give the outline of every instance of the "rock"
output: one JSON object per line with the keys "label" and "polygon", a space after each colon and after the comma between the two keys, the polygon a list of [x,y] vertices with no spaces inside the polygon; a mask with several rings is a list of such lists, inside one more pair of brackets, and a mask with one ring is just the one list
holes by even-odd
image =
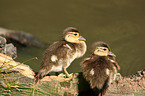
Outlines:
{"label": "rock", "polygon": [[[118,79],[117,83],[115,82],[109,87],[108,94],[112,96],[112,95],[117,94],[115,95],[120,94],[124,94],[125,96],[128,95],[126,96],[130,95],[128,96],[132,95],[130,96],[134,95],[133,96],[139,95],[140,96],[144,96],[145,92],[145,76],[144,72],[145,74],[145,69],[144,69],[140,71],[137,72],[137,73],[127,76],[124,77],[120,76],[122,77],[118,77],[122,79]],[[113,93],[115,94],[110,94]]]}
{"label": "rock", "polygon": [[6,44],[2,50],[0,52],[5,54],[6,55],[11,57],[15,59],[17,56],[17,50],[15,46],[11,43],[10,44]]}
{"label": "rock", "polygon": [[25,47],[33,45],[33,46],[40,47],[44,47],[44,44],[37,40],[35,37],[28,33],[22,31],[8,30],[10,29],[1,28],[0,26],[0,35],[6,38],[8,42],[10,42],[14,44],[16,46],[20,46]]}
{"label": "rock", "polygon": [[5,72],[17,71],[21,73],[23,75],[28,77],[29,78],[34,78],[34,76],[35,74],[29,66],[22,63],[16,62],[10,57],[1,53],[0,54],[0,72],[3,72],[7,71]]}
{"label": "rock", "polygon": [[6,43],[6,39],[4,37],[0,36],[0,47],[3,47]]}
{"label": "rock", "polygon": [[6,44],[7,40],[6,42],[6,39],[0,36],[0,53],[2,53],[15,59],[17,56],[17,50],[15,46],[11,43],[10,44]]}

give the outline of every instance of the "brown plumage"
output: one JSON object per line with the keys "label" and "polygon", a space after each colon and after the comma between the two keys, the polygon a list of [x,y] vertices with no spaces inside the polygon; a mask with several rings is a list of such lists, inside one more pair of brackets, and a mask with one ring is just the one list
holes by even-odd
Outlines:
{"label": "brown plumage", "polygon": [[84,55],[86,51],[86,45],[85,40],[81,35],[80,37],[80,33],[76,28],[72,27],[69,27],[65,29],[63,33],[63,37],[62,40],[54,42],[54,43],[47,48],[44,54],[41,64],[40,69],[37,75],[36,74],[36,79],[38,80],[43,78],[44,76],[50,72],[57,72],[61,71],[65,70],[64,71],[69,78],[70,74],[66,71],[67,66],[68,68],[69,66],[73,60],[80,57]]}
{"label": "brown plumage", "polygon": [[100,96],[104,95],[109,86],[115,79],[116,73],[117,73],[117,69],[120,69],[118,63],[116,61],[114,56],[115,56],[110,50],[110,49],[109,45],[103,42],[98,42],[94,44],[92,48],[91,55],[87,58],[84,59],[81,63],[82,71],[85,78],[90,84],[90,86],[94,91],[95,96]]}
{"label": "brown plumage", "polygon": [[[109,45],[107,43],[103,42],[99,41],[101,42],[97,42],[92,45],[91,55],[92,53],[93,55],[93,51],[94,52],[96,47],[105,47],[109,49],[110,52],[111,50],[111,49]],[[116,55],[112,54],[114,53],[111,54],[112,53],[108,54],[108,57],[110,61],[114,64],[114,67],[115,65],[117,69],[120,70],[120,67],[116,61],[116,57],[115,59]]]}

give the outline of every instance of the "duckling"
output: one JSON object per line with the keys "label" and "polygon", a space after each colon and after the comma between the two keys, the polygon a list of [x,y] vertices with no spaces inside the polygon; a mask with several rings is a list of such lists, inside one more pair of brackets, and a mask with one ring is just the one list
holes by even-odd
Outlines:
{"label": "duckling", "polygon": [[111,52],[111,48],[110,47],[107,43],[99,41],[99,42],[94,43],[92,46],[92,53],[94,51],[96,47],[107,47],[109,49],[110,53],[108,55],[108,60],[110,60],[114,65],[115,67],[116,65],[117,70],[120,70],[120,67],[116,61],[116,55],[115,54]]}
{"label": "duckling", "polygon": [[104,42],[97,42],[93,44],[91,54],[89,57],[84,59],[81,63],[82,70],[84,78],[90,83],[90,87],[93,89],[94,93],[95,96],[101,96],[105,94],[110,84],[115,80],[118,68],[119,70],[120,68],[117,62],[116,62],[114,53],[112,53],[108,44]]}
{"label": "duckling", "polygon": [[41,63],[40,69],[37,75],[36,76],[36,80],[42,79],[44,76],[50,72],[57,72],[64,71],[66,75],[68,78],[72,78],[73,77],[72,75],[74,74],[69,74],[66,69],[69,67],[72,62],[73,61],[77,58],[81,57],[85,54],[86,50],[87,47],[85,41],[87,40],[84,37],[80,36],[80,32],[77,28],[71,27],[69,27],[64,30],[62,40],[58,41],[55,42],[48,47],[45,52]]}

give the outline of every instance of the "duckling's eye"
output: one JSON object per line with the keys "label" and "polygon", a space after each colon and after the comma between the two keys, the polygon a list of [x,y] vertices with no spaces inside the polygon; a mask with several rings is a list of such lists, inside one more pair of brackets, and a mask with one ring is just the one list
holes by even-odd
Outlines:
{"label": "duckling's eye", "polygon": [[103,50],[105,51],[108,50],[104,48]]}
{"label": "duckling's eye", "polygon": [[73,34],[76,36],[79,34],[75,33]]}

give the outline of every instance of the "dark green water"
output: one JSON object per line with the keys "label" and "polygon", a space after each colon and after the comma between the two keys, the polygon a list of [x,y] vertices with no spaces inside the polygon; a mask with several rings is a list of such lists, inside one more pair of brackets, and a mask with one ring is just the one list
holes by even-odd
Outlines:
{"label": "dark green water", "polygon": [[[111,45],[112,50],[117,56],[117,60],[121,68],[120,72],[124,75],[128,75],[134,73],[138,70],[145,68],[145,43],[144,45],[145,39],[145,0],[85,0],[40,0],[0,0],[0,27],[8,28],[15,30],[22,30],[26,32],[30,33],[39,39],[43,42],[49,44],[55,41],[60,39],[63,30],[67,27],[72,26],[76,27],[80,30],[82,35],[87,39],[88,51],[86,55],[82,58],[75,60],[69,68],[68,67],[69,72],[79,72],[80,70],[79,62],[89,53],[90,47],[92,43],[98,41],[102,41],[106,42]],[[32,67],[34,71],[38,71],[43,52],[44,52],[45,48],[41,48],[28,47],[30,48],[18,49],[18,58],[15,60],[22,62],[34,57],[38,57],[38,60],[34,60],[26,63]]]}

